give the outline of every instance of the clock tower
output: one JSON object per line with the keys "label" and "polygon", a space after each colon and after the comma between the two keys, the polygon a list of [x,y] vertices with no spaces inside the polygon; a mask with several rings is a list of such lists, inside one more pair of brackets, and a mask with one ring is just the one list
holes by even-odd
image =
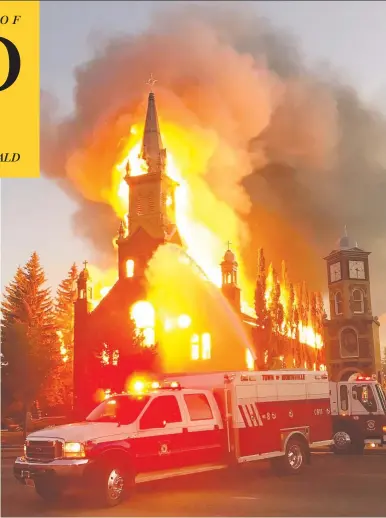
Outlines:
{"label": "clock tower", "polygon": [[326,357],[330,378],[335,381],[346,380],[353,374],[358,372],[367,375],[376,375],[381,382],[381,362],[379,328],[380,324],[378,318],[373,316],[371,304],[370,288],[369,253],[358,247],[358,243],[352,243],[345,229],[345,235],[340,239],[336,248],[326,257],[330,312],[330,320],[325,320]]}

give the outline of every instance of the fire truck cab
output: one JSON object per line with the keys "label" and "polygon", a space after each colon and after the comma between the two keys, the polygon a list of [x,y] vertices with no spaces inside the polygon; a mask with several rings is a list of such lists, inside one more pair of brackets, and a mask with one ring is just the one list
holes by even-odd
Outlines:
{"label": "fire truck cab", "polygon": [[365,447],[378,448],[386,446],[386,397],[381,385],[371,377],[361,376],[354,376],[347,381],[337,383],[331,382],[331,411],[333,418],[334,440],[334,450],[336,454],[351,453],[362,453]]}
{"label": "fire truck cab", "polygon": [[290,474],[299,473],[310,460],[310,448],[332,444],[332,424],[330,408],[330,388],[326,373],[303,371],[268,371],[264,372],[242,372],[195,375],[150,382],[137,381],[132,392],[110,396],[94,409],[84,422],[44,429],[30,434],[26,439],[24,456],[16,459],[14,469],[15,478],[23,484],[33,487],[43,499],[54,500],[66,489],[92,488],[93,498],[99,497],[104,504],[110,506],[118,504],[135,484],[148,481],[221,469],[268,458],[276,471]]}

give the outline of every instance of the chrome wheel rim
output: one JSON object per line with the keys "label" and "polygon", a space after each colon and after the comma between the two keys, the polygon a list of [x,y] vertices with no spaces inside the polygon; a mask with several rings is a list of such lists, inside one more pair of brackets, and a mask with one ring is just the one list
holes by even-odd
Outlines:
{"label": "chrome wheel rim", "polygon": [[345,431],[340,431],[335,434],[333,438],[335,446],[337,449],[342,450],[346,449],[351,443],[351,439],[348,433],[344,432]]}
{"label": "chrome wheel rim", "polygon": [[292,444],[288,450],[287,456],[290,467],[295,470],[299,469],[302,464],[303,460],[303,458],[302,451],[300,446],[296,444]]}
{"label": "chrome wheel rim", "polygon": [[121,473],[118,469],[115,469],[110,472],[108,479],[108,491],[109,497],[113,500],[119,499],[122,494],[124,485],[124,479]]}

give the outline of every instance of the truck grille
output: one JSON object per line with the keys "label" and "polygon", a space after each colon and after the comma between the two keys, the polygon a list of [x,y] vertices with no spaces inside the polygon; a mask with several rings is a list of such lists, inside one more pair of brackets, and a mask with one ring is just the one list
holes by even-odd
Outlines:
{"label": "truck grille", "polygon": [[26,456],[27,460],[48,462],[58,458],[61,458],[63,454],[63,443],[58,440],[26,440]]}

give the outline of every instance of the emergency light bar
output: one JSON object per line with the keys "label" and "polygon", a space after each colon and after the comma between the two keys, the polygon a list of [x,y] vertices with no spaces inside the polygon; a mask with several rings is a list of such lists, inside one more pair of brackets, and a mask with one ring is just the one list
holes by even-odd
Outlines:
{"label": "emergency light bar", "polygon": [[181,388],[180,384],[175,381],[168,382],[164,381],[165,382],[151,381],[147,382],[142,380],[137,380],[132,383],[131,387],[131,391],[135,393],[140,394],[154,390],[177,390]]}
{"label": "emergency light bar", "polygon": [[358,376],[356,379],[356,381],[374,381],[374,378],[371,376]]}

